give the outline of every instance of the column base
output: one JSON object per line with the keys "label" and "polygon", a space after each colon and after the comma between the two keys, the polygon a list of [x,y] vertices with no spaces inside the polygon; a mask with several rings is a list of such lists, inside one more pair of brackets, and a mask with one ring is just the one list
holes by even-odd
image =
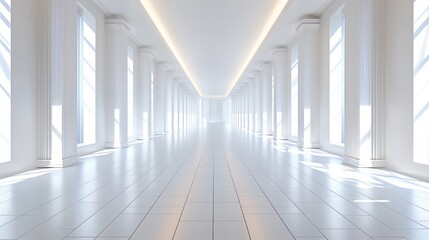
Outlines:
{"label": "column base", "polygon": [[128,143],[110,143],[108,142],[105,144],[106,148],[111,149],[115,149],[124,148],[128,147]]}
{"label": "column base", "polygon": [[150,140],[151,138],[151,136],[139,136],[138,135],[137,140]]}
{"label": "column base", "polygon": [[381,168],[385,167],[385,160],[381,159],[370,159],[368,160],[356,159],[348,157],[344,157],[343,163],[346,164],[356,167],[365,168]]}
{"label": "column base", "polygon": [[298,142],[297,145],[299,148],[310,149],[318,149],[320,148],[320,144],[318,143],[313,143],[305,144],[302,142]]}
{"label": "column base", "polygon": [[76,156],[71,156],[73,157],[65,158],[59,161],[55,161],[51,159],[38,159],[36,163],[36,166],[39,168],[61,168],[69,166],[77,163],[78,161],[78,157]]}

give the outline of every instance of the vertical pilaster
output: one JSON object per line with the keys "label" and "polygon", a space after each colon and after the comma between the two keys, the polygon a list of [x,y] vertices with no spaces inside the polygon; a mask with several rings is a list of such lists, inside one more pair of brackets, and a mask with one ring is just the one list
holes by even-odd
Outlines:
{"label": "vertical pilaster", "polygon": [[187,104],[188,99],[187,92],[185,88],[183,88],[183,128],[186,129],[187,129],[188,125],[187,124],[188,111]]}
{"label": "vertical pilaster", "polygon": [[255,129],[255,97],[254,84],[254,80],[253,78],[249,78],[248,81],[248,99],[247,99],[249,107],[248,109],[249,113],[249,124],[248,128],[250,131],[254,131]]}
{"label": "vertical pilaster", "polygon": [[172,96],[173,98],[172,103],[173,111],[172,109],[173,114],[173,130],[178,130],[179,128],[179,108],[178,110],[179,105],[179,101],[178,96],[180,80],[179,78],[174,78],[173,81],[173,91]]}
{"label": "vertical pilaster", "polygon": [[152,134],[152,109],[152,85],[154,70],[155,61],[153,54],[149,50],[145,49],[140,49],[139,52],[138,60],[139,65],[138,69],[137,90],[136,92],[137,96],[137,135],[138,139],[149,139]]}
{"label": "vertical pilaster", "polygon": [[156,67],[154,83],[154,122],[155,134],[164,134],[165,130],[165,86],[167,71],[167,66],[161,63],[157,63]]}
{"label": "vertical pilaster", "polygon": [[76,101],[77,45],[75,39],[77,38],[76,23],[76,2],[69,0],[47,0],[43,3],[45,12],[44,20],[46,29],[43,36],[45,44],[42,49],[42,65],[43,69],[40,76],[39,93],[39,135],[42,140],[39,144],[37,166],[40,167],[61,167],[70,165],[77,162],[77,141],[76,130],[77,126],[76,113],[77,105]]}
{"label": "vertical pilaster", "polygon": [[263,97],[262,95],[263,93],[262,89],[261,72],[257,71],[253,73],[255,98],[254,97],[255,105],[255,132],[258,133],[262,133],[263,127],[263,123],[262,119],[263,113],[263,105],[262,101]]}
{"label": "vertical pilaster", "polygon": [[77,124],[76,77],[77,79],[77,36],[76,1],[72,0],[46,0],[43,2],[45,14],[43,19],[45,28],[43,32],[44,44],[42,48],[42,69],[40,77],[39,92],[39,100],[38,104],[39,110],[38,132],[41,140],[38,147],[38,154],[37,167],[61,167],[70,165],[77,162],[77,133],[76,128]]}
{"label": "vertical pilaster", "polygon": [[245,89],[243,89],[241,93],[240,101],[241,103],[241,124],[242,128],[246,128],[246,112],[245,95],[246,97],[245,93]]}
{"label": "vertical pilaster", "polygon": [[248,129],[248,119],[249,119],[248,115],[249,111],[248,102],[248,85],[247,85],[243,92],[243,96],[242,100],[243,106],[244,126],[243,127],[247,129]]}
{"label": "vertical pilaster", "polygon": [[107,67],[108,71],[106,88],[107,92],[106,97],[106,147],[111,148],[117,148],[126,147],[128,142],[127,121],[127,76],[128,38],[129,30],[122,19],[111,19],[106,21],[106,25],[107,47],[108,51],[107,56]]}
{"label": "vertical pilaster", "polygon": [[273,98],[272,91],[272,73],[271,64],[266,63],[262,65],[260,69],[261,73],[261,79],[263,91],[263,96],[262,100],[263,108],[263,133],[267,135],[272,135],[273,133],[273,113],[272,96]]}
{"label": "vertical pilaster", "polygon": [[173,88],[173,83],[175,74],[171,71],[168,71],[166,76],[165,83],[165,108],[164,119],[165,127],[164,125],[165,131],[166,132],[171,132],[173,128],[173,104],[172,100]]}
{"label": "vertical pilaster", "polygon": [[274,83],[274,115],[273,113],[274,121],[274,135],[275,139],[285,139],[286,137],[285,130],[286,120],[285,116],[286,112],[286,95],[285,87],[288,76],[286,73],[287,63],[287,48],[279,48],[274,51],[272,59],[272,76]]}
{"label": "vertical pilaster", "polygon": [[183,87],[180,83],[178,89],[178,118],[179,128],[180,130],[184,129],[184,94]]}
{"label": "vertical pilaster", "polygon": [[346,123],[345,142],[345,155],[350,158],[346,158],[347,163],[357,166],[364,167],[381,167],[385,165],[384,156],[384,117],[383,104],[384,94],[383,87],[384,83],[383,68],[383,51],[384,1],[368,0],[352,1],[354,0],[347,0],[345,7],[346,15],[345,74],[346,106],[345,119]]}
{"label": "vertical pilaster", "polygon": [[320,21],[317,19],[304,19],[301,23],[297,31],[299,41],[298,42],[299,65],[298,104],[298,117],[299,121],[298,126],[298,145],[305,148],[318,148],[319,146],[319,99],[319,72],[318,68],[319,50],[319,31]]}

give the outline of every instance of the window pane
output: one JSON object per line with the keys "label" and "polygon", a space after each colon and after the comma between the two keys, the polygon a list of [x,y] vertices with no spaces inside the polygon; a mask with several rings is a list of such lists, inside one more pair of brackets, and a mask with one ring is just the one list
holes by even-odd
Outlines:
{"label": "window pane", "polygon": [[78,15],[78,70],[77,93],[77,103],[78,109],[77,113],[78,121],[78,144],[91,144],[96,142],[96,30],[95,17],[90,12],[83,8],[80,8]]}
{"label": "window pane", "polygon": [[295,137],[299,136],[298,135],[298,93],[299,69],[298,48],[297,46],[296,46],[292,48],[291,53],[291,107],[291,135]]}
{"label": "window pane", "polygon": [[414,83],[414,89],[413,93],[414,97],[413,105],[414,119],[414,161],[420,163],[429,164],[429,85],[429,66],[428,62],[429,58],[429,1],[425,0],[415,0],[414,3]]}
{"label": "window pane", "polygon": [[0,163],[11,161],[11,0],[0,0],[0,66],[1,64],[0,73],[0,146]]}
{"label": "window pane", "polygon": [[127,65],[128,69],[127,76],[128,80],[127,81],[127,86],[128,116],[128,136],[133,138],[134,134],[134,62],[133,49],[130,47],[128,47],[128,52]]}
{"label": "window pane", "polygon": [[330,24],[330,38],[329,43],[330,47],[329,64],[330,68],[329,77],[329,140],[331,144],[340,145],[344,145],[344,78],[344,45],[345,41],[344,36],[345,31],[344,30],[345,24],[344,20],[343,9],[341,8],[331,17]]}

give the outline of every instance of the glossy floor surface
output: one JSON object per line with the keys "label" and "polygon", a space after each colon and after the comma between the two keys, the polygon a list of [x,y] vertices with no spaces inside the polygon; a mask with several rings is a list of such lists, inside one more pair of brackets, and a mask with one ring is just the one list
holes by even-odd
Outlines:
{"label": "glossy floor surface", "polygon": [[429,239],[429,184],[415,179],[384,170],[374,169],[358,169],[340,164],[342,159],[319,151],[303,151],[286,142],[277,142],[239,128],[220,124],[210,124],[193,131],[170,134],[134,144],[125,149],[104,151],[82,158],[79,164],[63,169],[43,169],[0,180],[0,239],[48,240],[53,239],[102,239],[109,240],[142,239],[154,240],[161,239],[194,240],[217,239],[221,240],[330,239],[335,240],[396,239]]}

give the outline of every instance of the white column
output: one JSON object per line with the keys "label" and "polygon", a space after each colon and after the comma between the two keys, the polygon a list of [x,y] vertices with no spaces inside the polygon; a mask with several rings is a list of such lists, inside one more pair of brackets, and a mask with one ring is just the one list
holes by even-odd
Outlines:
{"label": "white column", "polygon": [[236,97],[235,95],[231,97],[232,101],[231,99],[232,107],[232,124],[236,125]]}
{"label": "white column", "polygon": [[152,116],[151,112],[152,106],[152,85],[154,69],[155,62],[153,54],[149,50],[145,49],[139,49],[138,62],[137,89],[136,93],[137,95],[137,139],[149,139],[152,134],[151,128],[152,122]]}
{"label": "white column", "polygon": [[319,146],[319,96],[319,73],[318,69],[319,49],[319,19],[304,19],[301,23],[297,31],[298,37],[299,74],[298,95],[298,117],[299,121],[298,126],[298,145],[307,148],[318,148]]}
{"label": "white column", "polygon": [[76,2],[65,0],[52,1],[48,0],[44,3],[43,27],[42,66],[41,76],[39,84],[39,112],[38,131],[40,142],[38,149],[37,167],[62,167],[77,163],[77,105],[76,96],[77,61]]}
{"label": "white column", "polygon": [[197,113],[196,104],[196,97],[197,96],[193,95],[192,102],[192,109],[193,121],[192,126],[195,127],[196,125],[197,114],[195,113]]}
{"label": "white column", "polygon": [[185,124],[187,129],[189,129],[189,119],[190,115],[189,106],[189,92],[186,88],[185,91]]}
{"label": "white column", "polygon": [[272,59],[272,75],[274,83],[274,112],[273,116],[274,128],[273,130],[275,139],[285,139],[286,137],[285,124],[286,126],[286,110],[287,102],[286,83],[290,77],[286,73],[288,65],[287,50],[286,48],[279,48],[274,51]]}
{"label": "white column", "polygon": [[239,126],[244,128],[244,106],[243,102],[244,94],[244,90],[240,90],[242,91],[239,94],[239,116],[240,114],[239,119],[240,117],[239,122]]}
{"label": "white column", "polygon": [[272,116],[273,114],[272,109],[273,111],[272,100],[272,72],[271,65],[267,63],[266,63],[262,65],[260,69],[261,73],[261,79],[263,94],[262,100],[263,108],[263,133],[268,135],[272,135],[273,133],[273,120]]}
{"label": "white column", "polygon": [[173,83],[175,74],[171,71],[168,71],[166,76],[165,83],[165,105],[164,124],[165,132],[171,132],[173,128],[173,99],[172,101],[173,95],[172,97],[173,91]]}
{"label": "white column", "polygon": [[154,122],[155,134],[164,134],[165,130],[165,117],[164,119],[165,113],[165,86],[166,78],[167,66],[161,63],[157,63],[156,68],[154,83]]}
{"label": "white column", "polygon": [[254,85],[254,92],[255,96],[254,100],[255,110],[255,132],[258,133],[262,133],[263,127],[263,123],[262,118],[263,114],[262,93],[261,75],[260,71],[257,71],[253,73]]}
{"label": "white column", "polygon": [[172,97],[173,99],[172,105],[173,111],[172,109],[173,115],[172,113],[173,119],[173,130],[178,130],[179,128],[179,116],[178,118],[179,112],[179,108],[178,110],[179,104],[178,96],[180,80],[179,78],[175,78],[173,81]]}
{"label": "white column", "polygon": [[183,119],[183,127],[185,130],[188,126],[187,125],[187,92],[185,88],[183,88],[183,117],[182,115]]}
{"label": "white column", "polygon": [[235,109],[236,117],[235,117],[236,119],[236,125],[239,126],[240,126],[240,96],[238,92],[235,97],[235,103],[236,101],[235,107],[236,111]]}
{"label": "white column", "polygon": [[112,19],[107,21],[106,25],[107,47],[108,51],[107,56],[107,84],[106,88],[107,92],[106,97],[106,147],[111,148],[119,148],[127,146],[128,138],[127,117],[128,119],[127,96],[127,86],[126,82],[127,76],[128,38],[129,30],[122,19]]}
{"label": "white column", "polygon": [[249,78],[248,81],[247,95],[248,111],[248,116],[249,120],[248,124],[248,128],[250,131],[254,131],[255,123],[254,119],[255,121],[254,115],[255,117],[254,99],[254,87],[253,78]]}
{"label": "white column", "polygon": [[246,89],[244,88],[241,93],[240,102],[241,100],[241,126],[242,128],[246,128],[246,124],[247,120],[246,115],[247,117],[246,103],[245,99],[246,97]]}
{"label": "white column", "polygon": [[178,118],[179,124],[179,128],[180,130],[184,129],[184,91],[183,86],[179,85],[178,94],[178,104],[179,120]]}
{"label": "white column", "polygon": [[198,104],[197,102],[198,108],[198,124],[199,126],[202,122],[202,116],[203,112],[202,105],[202,101],[201,97],[198,97]]}
{"label": "white column", "polygon": [[236,93],[235,96],[235,116],[236,114],[235,121],[237,126],[241,125],[240,124],[240,120],[239,116],[240,112],[239,105],[239,93]]}
{"label": "white column", "polygon": [[345,29],[346,38],[345,61],[345,90],[346,102],[345,124],[346,128],[345,135],[345,155],[349,157],[346,162],[353,165],[363,167],[383,167],[385,163],[384,158],[384,119],[383,102],[384,96],[383,87],[384,83],[383,66],[383,53],[384,1],[368,0],[352,1],[354,0],[347,0],[345,7],[346,17],[347,19]]}

